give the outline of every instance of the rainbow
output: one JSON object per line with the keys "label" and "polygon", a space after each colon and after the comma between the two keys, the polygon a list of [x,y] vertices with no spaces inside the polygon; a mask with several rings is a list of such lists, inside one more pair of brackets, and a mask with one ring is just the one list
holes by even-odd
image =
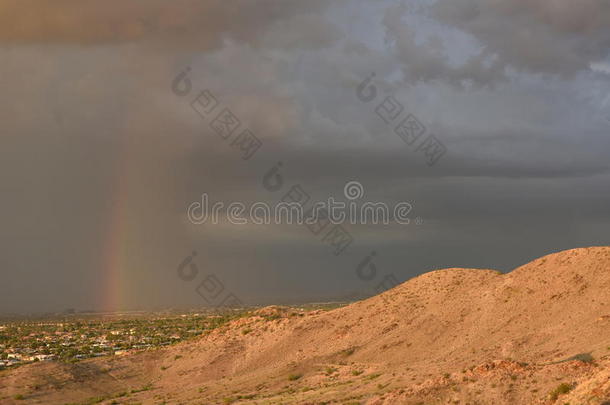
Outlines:
{"label": "rainbow", "polygon": [[118,164],[114,167],[118,169],[114,174],[114,185],[112,206],[103,244],[102,263],[102,286],[97,306],[101,311],[115,311],[123,309],[127,302],[128,281],[127,275],[129,224],[128,208],[130,187],[129,174],[129,163],[130,149],[126,139],[120,141]]}

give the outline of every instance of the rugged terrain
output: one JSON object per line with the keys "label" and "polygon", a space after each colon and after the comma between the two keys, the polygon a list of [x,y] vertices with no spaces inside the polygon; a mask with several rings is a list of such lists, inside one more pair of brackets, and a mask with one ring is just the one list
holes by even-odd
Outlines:
{"label": "rugged terrain", "polygon": [[610,404],[610,247],[594,247],[566,251],[543,257],[505,274],[491,270],[451,268],[426,273],[378,296],[330,311],[308,311],[277,307],[268,307],[236,320],[198,339],[163,349],[129,355],[87,360],[76,364],[40,363],[0,372],[0,404],[128,403],[159,404],[448,404]]}

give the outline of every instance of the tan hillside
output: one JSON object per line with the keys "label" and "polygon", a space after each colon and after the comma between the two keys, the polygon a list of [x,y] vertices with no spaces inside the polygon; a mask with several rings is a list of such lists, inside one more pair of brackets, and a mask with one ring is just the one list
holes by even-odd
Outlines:
{"label": "tan hillside", "polygon": [[[246,404],[447,404],[610,404],[610,246],[565,251],[538,259],[504,275],[493,270],[447,269],[424,274],[378,296],[334,310],[309,312],[277,307],[267,307],[198,339],[165,349],[125,356],[83,361],[72,365],[53,363],[31,365],[0,373],[0,403],[85,403],[88,398],[98,397],[100,403],[201,404],[241,403]],[[27,393],[24,400],[13,400],[14,393]],[[148,389],[118,397],[123,392],[136,391],[149,384]]]}

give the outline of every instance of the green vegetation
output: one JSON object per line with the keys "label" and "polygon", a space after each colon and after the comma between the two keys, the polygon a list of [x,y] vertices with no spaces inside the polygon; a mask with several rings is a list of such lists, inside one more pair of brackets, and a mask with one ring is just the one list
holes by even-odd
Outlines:
{"label": "green vegetation", "polygon": [[91,405],[100,403],[106,400],[108,398],[106,397],[101,396],[99,397],[94,397],[90,398],[83,403],[85,405]]}
{"label": "green vegetation", "polygon": [[338,371],[338,369],[334,367],[328,366],[330,367],[326,367],[325,372],[326,375],[328,376],[333,374]]}
{"label": "green vegetation", "polygon": [[14,396],[13,399],[18,400],[24,400],[25,398],[22,394],[18,394]]}
{"label": "green vegetation", "polygon": [[573,385],[566,383],[562,383],[549,394],[550,398],[550,399],[554,401],[558,399],[559,396],[565,394],[569,392],[573,389]]}
{"label": "green vegetation", "polygon": [[255,398],[256,396],[256,394],[249,394],[247,395],[237,395],[234,399],[234,401],[245,399],[250,400]]}
{"label": "green vegetation", "polygon": [[291,374],[288,376],[288,380],[291,381],[295,381],[300,379],[303,375],[301,374]]}
{"label": "green vegetation", "polygon": [[592,363],[594,360],[593,356],[589,353],[580,353],[567,359],[565,361],[577,360],[580,361],[587,363]]}
{"label": "green vegetation", "polygon": [[340,354],[346,357],[349,356],[350,356],[354,353],[356,349],[353,347],[351,347],[347,349],[341,351]]}
{"label": "green vegetation", "polygon": [[563,363],[571,361],[579,361],[587,363],[593,363],[594,359],[591,353],[580,353],[578,354],[570,357],[566,359],[548,363],[545,363],[546,365]]}

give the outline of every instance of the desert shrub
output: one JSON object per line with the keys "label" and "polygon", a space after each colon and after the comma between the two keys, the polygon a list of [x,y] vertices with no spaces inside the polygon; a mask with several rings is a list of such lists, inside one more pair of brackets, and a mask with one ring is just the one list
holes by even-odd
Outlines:
{"label": "desert shrub", "polygon": [[554,401],[558,399],[559,396],[567,393],[572,390],[573,386],[567,383],[562,383],[552,391],[551,391],[550,395],[550,399]]}
{"label": "desert shrub", "polygon": [[328,366],[330,367],[326,367],[325,372],[328,375],[330,375],[336,372],[337,370],[337,368],[332,367]]}
{"label": "desert shrub", "polygon": [[131,392],[133,393],[137,393],[151,390],[153,389],[153,385],[152,384],[148,384],[138,389],[132,389]]}
{"label": "desert shrub", "polygon": [[94,404],[98,404],[106,400],[108,398],[101,396],[99,397],[94,397],[90,398],[87,400],[85,402],[86,405]]}
{"label": "desert shrub", "polygon": [[593,356],[589,353],[581,353],[574,356],[575,361],[576,360],[578,360],[587,363],[592,363],[594,360]]}
{"label": "desert shrub", "polygon": [[341,351],[340,353],[344,356],[348,356],[352,355],[355,351],[355,349],[356,348],[352,347]]}
{"label": "desert shrub", "polygon": [[288,376],[288,380],[291,381],[295,381],[300,379],[303,375],[301,374],[291,374]]}
{"label": "desert shrub", "polygon": [[237,398],[239,400],[243,399],[247,399],[250,400],[255,398],[256,396],[256,394],[250,394],[246,395],[238,395]]}

